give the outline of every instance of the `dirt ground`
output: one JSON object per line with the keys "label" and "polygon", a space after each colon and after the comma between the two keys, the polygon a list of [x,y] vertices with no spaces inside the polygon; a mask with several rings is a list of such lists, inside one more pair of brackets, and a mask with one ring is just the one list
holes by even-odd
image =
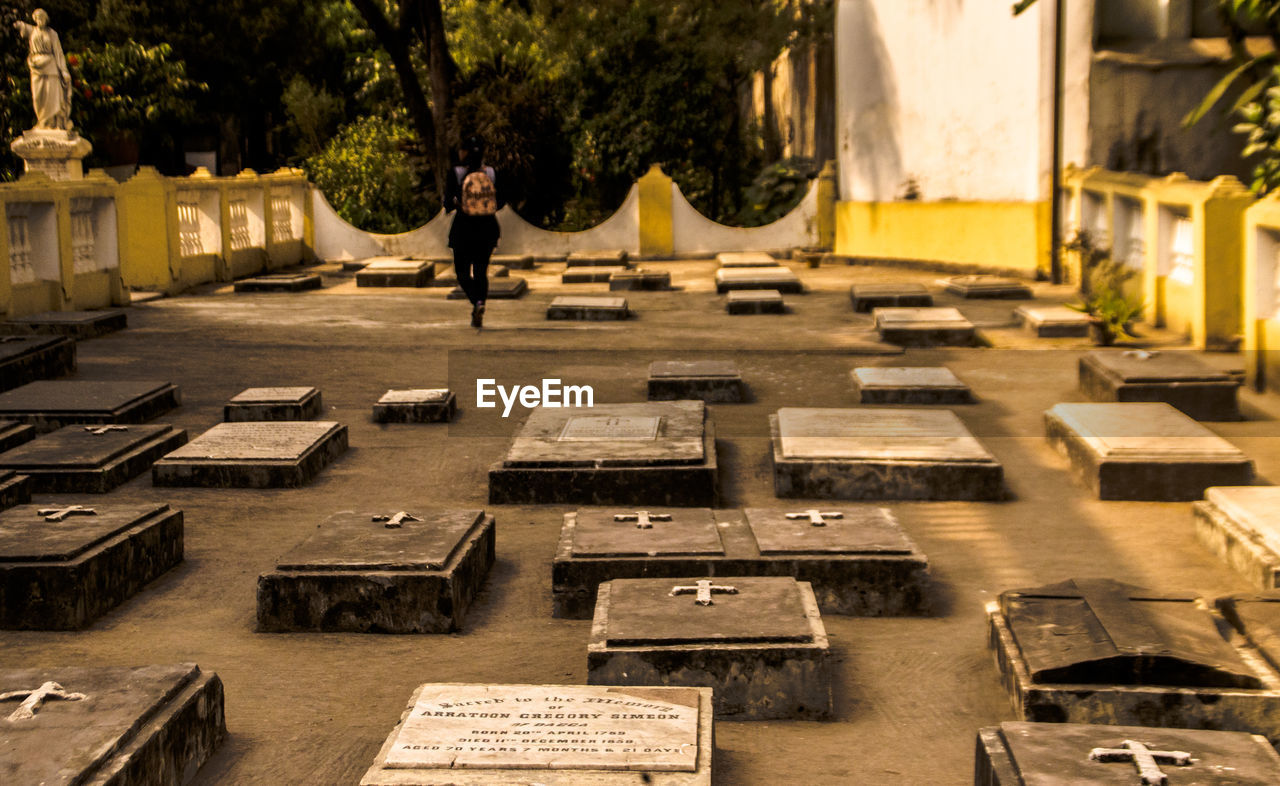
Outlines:
{"label": "dirt ground", "polygon": [[[957,305],[985,330],[994,348],[896,351],[874,341],[869,318],[851,313],[847,292],[853,281],[932,281],[940,274],[892,268],[840,266],[798,271],[811,291],[790,297],[791,315],[728,316],[712,286],[713,262],[704,260],[645,264],[671,270],[679,292],[625,293],[638,316],[625,323],[550,323],[542,317],[549,298],[567,291],[603,293],[607,285],[560,286],[556,263],[526,274],[533,290],[520,301],[493,301],[482,333],[466,327],[467,307],[439,290],[361,290],[334,265],[324,266],[326,289],[297,295],[235,295],[225,286],[131,307],[128,330],[80,343],[78,379],[167,379],[182,387],[183,405],[162,418],[198,435],[221,420],[224,401],[248,386],[316,385],[322,392],[325,418],[347,424],[352,448],[306,488],[286,490],[153,488],[146,475],[95,501],[162,500],[186,512],[185,562],[83,632],[0,632],[0,664],[7,667],[195,662],[224,680],[229,738],[197,775],[195,784],[357,784],[416,686],[422,682],[584,683],[589,622],[552,619],[550,571],[564,506],[496,507],[498,559],[460,634],[452,635],[255,634],[255,578],[332,512],[357,508],[487,507],[486,469],[503,455],[515,423],[475,409],[475,377],[532,384],[548,376],[595,387],[597,403],[644,400],[647,363],[657,358],[735,358],[754,396],[750,404],[710,404],[718,435],[722,507],[774,506],[765,418],[780,406],[854,406],[849,371],[857,365],[947,365],[972,386],[979,402],[954,411],[1003,463],[1010,500],[996,503],[942,502],[888,504],[931,562],[939,611],[926,618],[824,618],[836,660],[835,717],[831,722],[716,722],[716,784],[971,784],[976,730],[1014,717],[985,643],[984,606],[1003,590],[1082,576],[1104,576],[1159,589],[1196,591],[1211,597],[1249,587],[1194,541],[1190,503],[1099,502],[1073,477],[1043,436],[1042,412],[1057,402],[1084,400],[1076,388],[1076,359],[1088,347],[1083,340],[1030,338],[1012,327],[1009,302],[962,302],[940,295],[938,305]],[[1247,421],[1210,425],[1255,459],[1261,483],[1280,479],[1279,398],[1242,392]],[[386,389],[447,384],[459,395],[460,414],[453,425],[374,424],[371,405]],[[1041,302],[1068,300],[1067,288],[1036,284]],[[1224,369],[1242,366],[1239,355],[1214,354],[1207,361]],[[1152,332],[1146,342],[1169,345],[1173,337]]]}

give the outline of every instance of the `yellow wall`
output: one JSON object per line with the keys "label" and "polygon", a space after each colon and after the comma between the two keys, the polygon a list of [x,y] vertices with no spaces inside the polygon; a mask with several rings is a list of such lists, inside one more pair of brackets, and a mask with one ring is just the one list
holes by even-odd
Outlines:
{"label": "yellow wall", "polygon": [[672,211],[673,196],[672,191],[672,179],[663,173],[659,166],[655,165],[637,181],[639,192],[639,245],[640,255],[646,257],[658,257],[671,256],[674,252],[674,233]]}

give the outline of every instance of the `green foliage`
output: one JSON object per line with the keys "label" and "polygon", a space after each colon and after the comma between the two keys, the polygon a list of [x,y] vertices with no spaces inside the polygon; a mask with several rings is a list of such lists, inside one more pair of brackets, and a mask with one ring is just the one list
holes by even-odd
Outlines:
{"label": "green foliage", "polygon": [[294,150],[299,158],[307,158],[318,154],[323,148],[330,131],[341,117],[343,108],[341,99],[321,88],[317,90],[303,75],[299,74],[294,76],[282,95],[282,101],[287,117],[286,128],[295,138]]}
{"label": "green foliage", "polygon": [[165,43],[149,48],[132,40],[120,44],[106,44],[101,47],[67,54],[68,69],[71,75],[73,94],[72,118],[75,125],[91,132],[139,132],[146,127],[177,123],[190,119],[194,112],[196,94],[207,91],[208,85],[187,78],[185,63],[171,59],[172,49]]}
{"label": "green foliage", "polygon": [[741,226],[760,226],[777,220],[791,211],[801,200],[807,192],[813,179],[819,174],[816,162],[808,158],[788,158],[770,164],[758,175],[745,192],[745,204],[736,217],[736,223]]}
{"label": "green foliage", "polygon": [[1110,250],[1099,245],[1087,231],[1081,230],[1063,248],[1079,256],[1082,270],[1081,303],[1068,305],[1091,316],[1097,328],[1098,343],[1109,346],[1122,337],[1134,337],[1130,330],[1131,324],[1142,312],[1143,304],[1126,293],[1126,285],[1136,277],[1137,271],[1123,263],[1112,259]]}

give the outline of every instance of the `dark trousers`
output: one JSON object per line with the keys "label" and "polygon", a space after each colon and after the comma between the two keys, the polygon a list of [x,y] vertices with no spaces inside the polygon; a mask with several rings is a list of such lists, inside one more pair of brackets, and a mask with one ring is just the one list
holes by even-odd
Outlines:
{"label": "dark trousers", "polygon": [[455,271],[459,285],[473,305],[486,300],[489,286],[487,271],[493,249],[466,249],[454,248]]}

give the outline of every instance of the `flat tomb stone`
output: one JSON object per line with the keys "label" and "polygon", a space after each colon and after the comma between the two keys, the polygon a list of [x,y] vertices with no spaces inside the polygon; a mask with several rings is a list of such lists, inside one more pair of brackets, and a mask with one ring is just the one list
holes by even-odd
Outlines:
{"label": "flat tomb stone", "polygon": [[187,431],[166,424],[124,425],[69,425],[0,454],[0,469],[7,469],[30,477],[32,490],[38,493],[106,493],[145,472],[156,460],[187,443]]}
{"label": "flat tomb stone", "polygon": [[29,502],[31,495],[31,482],[29,476],[19,474],[9,470],[0,470],[0,510]]}
{"label": "flat tomb stone", "polygon": [[491,256],[491,263],[501,265],[510,270],[530,270],[536,267],[535,259],[532,255],[522,254],[503,254]]}
{"label": "flat tomb stone", "polygon": [[987,607],[989,642],[1017,718],[1029,722],[1110,723],[1255,732],[1266,736],[1274,744],[1280,736],[1280,676],[1239,637],[1227,638],[1228,623],[1195,594],[1154,591],[1106,579],[1074,579],[1038,588],[1006,591]]}
{"label": "flat tomb stone", "polygon": [[783,293],[800,293],[804,291],[801,281],[790,268],[779,265],[766,267],[721,268],[715,274],[717,292],[721,294],[737,290],[752,290],[756,289],[773,290]]}
{"label": "flat tomb stone", "polygon": [[779,262],[772,255],[762,252],[723,252],[716,255],[716,261],[721,268],[746,268],[779,266]]}
{"label": "flat tomb stone", "polygon": [[[518,299],[528,291],[528,287],[526,279],[518,277],[507,277],[490,279],[487,300],[512,299]],[[456,300],[466,299],[466,292],[460,287],[456,287],[448,294],[447,299]]]}
{"label": "flat tomb stone", "polygon": [[868,506],[811,509],[790,508],[711,511],[706,508],[585,508],[566,514],[556,555],[552,564],[553,616],[583,619],[592,617],[598,586],[607,580],[627,578],[680,578],[728,575],[755,576],[789,576],[810,583],[821,613],[873,616],[914,615],[929,611],[929,561],[905,535],[888,509]]}
{"label": "flat tomb stone", "polygon": [[[451,265],[446,267],[445,272],[435,276],[427,285],[431,287],[458,287],[456,272]],[[491,264],[486,270],[486,275],[488,279],[492,280],[509,276],[509,269],[503,265]]]}
{"label": "flat tomb stone", "polygon": [[715,503],[718,486],[714,429],[701,400],[598,405],[592,408],[535,408],[517,433],[505,458],[489,468],[490,504],[650,504],[707,506]]}
{"label": "flat tomb stone", "polygon": [[631,315],[625,298],[617,297],[557,296],[549,305],[546,314],[547,320],[578,320],[601,321],[626,319]]}
{"label": "flat tomb stone", "polygon": [[154,485],[165,486],[246,487],[252,488],[295,487],[307,484],[328,464],[346,451],[348,444],[347,427],[339,423],[327,421],[224,423],[216,425],[183,447],[168,454],[155,463],[152,474]]}
{"label": "flat tomb stone", "polygon": [[14,318],[0,324],[0,333],[17,334],[53,334],[65,336],[78,340],[92,338],[123,329],[127,326],[127,313],[121,309],[104,309],[83,311],[50,311]]}
{"label": "flat tomb stone", "polygon": [[602,266],[607,267],[628,266],[629,253],[621,249],[608,249],[593,251],[582,251],[570,253],[566,259],[566,267],[581,267]]}
{"label": "flat tomb stone", "polygon": [[731,361],[702,360],[698,361],[656,361],[650,364],[648,380],[648,400],[700,400],[708,402],[737,403],[745,400],[745,390],[741,376],[736,364]]}
{"label": "flat tomb stone", "polygon": [[37,433],[35,429],[30,425],[16,421],[0,420],[0,454],[34,439]]}
{"label": "flat tomb stone", "polygon": [[1254,475],[1253,464],[1239,449],[1166,403],[1066,403],[1058,404],[1045,413],[1046,434],[1051,444],[1069,459],[1074,471],[1102,499],[1189,501],[1200,499],[1209,486],[1234,486],[1251,484]]}
{"label": "flat tomb stone", "polygon": [[[183,664],[134,667],[75,667],[0,669],[0,695],[12,694],[0,702],[5,732],[5,745],[0,748],[0,770],[9,784],[179,784],[191,779],[226,736],[222,682],[215,673],[202,671],[196,664]],[[30,706],[29,718],[20,706]]]}
{"label": "flat tomb stone", "polygon": [[1167,351],[1115,350],[1088,353],[1079,362],[1079,385],[1082,392],[1095,401],[1110,402],[1165,402],[1197,420],[1227,421],[1240,419],[1237,396],[1240,381],[1229,374],[1210,367],[1189,351]]}
{"label": "flat tomb stone", "polygon": [[1236,594],[1217,599],[1216,606],[1231,624],[1262,656],[1272,669],[1280,668],[1280,591],[1267,590],[1254,594]]}
{"label": "flat tomb stone", "polygon": [[145,422],[178,406],[181,400],[179,388],[171,383],[151,380],[129,381],[39,380],[0,394],[0,419],[18,421],[32,425],[39,432],[52,431],[69,424],[135,424]]}
{"label": "flat tomb stone", "polygon": [[1039,337],[1088,337],[1090,332],[1091,318],[1085,313],[1063,306],[1019,306],[1013,313],[1016,320],[1026,329]]}
{"label": "flat tomb stone", "polygon": [[648,687],[638,688],[562,685],[423,684],[414,692],[403,715],[361,781],[362,786],[481,786],[523,783],[554,786],[710,786],[713,749],[711,688],[701,687]]}
{"label": "flat tomb stone", "polygon": [[763,290],[735,290],[728,293],[726,303],[726,310],[730,315],[753,314],[781,314],[786,313],[786,307],[781,293],[775,289]]}
{"label": "flat tomb stone", "polygon": [[715,717],[740,720],[796,719],[820,720],[832,714],[830,651],[828,642],[811,586],[789,577],[699,577],[676,579],[617,579],[600,584],[588,648],[588,684],[604,685],[712,687]]}
{"label": "flat tomb stone", "polygon": [[773,444],[774,486],[777,497],[806,497],[822,499],[921,499],[994,500],[1004,497],[1002,465],[965,427],[955,414],[947,410],[782,408],[770,418]]}
{"label": "flat tomb stone", "polygon": [[0,391],[10,390],[38,379],[46,379],[64,376],[76,370],[76,343],[73,339],[62,336],[16,336],[0,336]]}
{"label": "flat tomb stone", "polygon": [[609,291],[666,291],[671,289],[671,272],[645,269],[614,271],[609,278]]}
{"label": "flat tomb stone", "polygon": [[854,386],[863,404],[905,404],[944,405],[973,403],[971,389],[946,367],[860,367],[852,370],[851,375]]}
{"label": "flat tomb stone", "polygon": [[388,390],[373,406],[373,421],[383,423],[393,422],[402,423],[449,422],[456,412],[456,396],[452,391],[447,389],[418,389]]}
{"label": "flat tomb stone", "polygon": [[561,279],[562,284],[601,283],[607,283],[615,273],[626,273],[628,268],[620,266],[584,266],[567,268],[562,274]]}
{"label": "flat tomb stone", "polygon": [[335,631],[369,633],[448,633],[459,629],[495,558],[495,519],[481,511],[435,511],[391,506],[384,511],[336,513],[307,538],[278,559],[275,569],[259,576],[257,594],[257,623],[259,631]]}
{"label": "flat tomb stone", "polygon": [[1210,487],[1205,492],[1205,499],[1193,503],[1194,524],[1198,540],[1255,587],[1264,590],[1280,588],[1280,486],[1236,486],[1232,487]]}
{"label": "flat tomb stone", "polygon": [[224,407],[224,420],[228,422],[308,420],[319,416],[322,410],[322,401],[320,392],[316,387],[294,386],[290,387],[266,387],[246,389],[230,399]]}
{"label": "flat tomb stone", "polygon": [[296,292],[322,288],[322,280],[319,273],[278,273],[255,276],[238,280],[234,283],[233,288],[235,292]]}
{"label": "flat tomb stone", "polygon": [[356,273],[356,282],[358,287],[426,287],[435,273],[435,263],[429,260],[417,259],[377,259],[370,262]]}
{"label": "flat tomb stone", "polygon": [[1147,764],[1155,783],[1202,786],[1263,786],[1280,782],[1280,757],[1263,736],[1239,732],[1065,723],[1030,723],[1008,722],[982,729],[978,732],[975,786],[1049,786],[1053,784],[1094,784],[1100,786],[1137,786],[1143,782],[1139,762],[1151,758]]}
{"label": "flat tomb stone", "polygon": [[940,279],[936,282],[948,292],[966,298],[1005,299],[1028,299],[1034,297],[1031,289],[1025,282],[1012,278],[982,274],[978,275],[963,275]]}
{"label": "flat tomb stone", "polygon": [[868,313],[878,308],[913,307],[918,308],[933,307],[933,297],[923,284],[907,283],[864,283],[851,285],[850,297],[854,312]]}
{"label": "flat tomb stone", "polygon": [[872,312],[875,326],[882,340],[904,346],[930,346],[941,345],[972,346],[976,342],[975,326],[955,308],[945,307],[925,308],[875,308]]}

